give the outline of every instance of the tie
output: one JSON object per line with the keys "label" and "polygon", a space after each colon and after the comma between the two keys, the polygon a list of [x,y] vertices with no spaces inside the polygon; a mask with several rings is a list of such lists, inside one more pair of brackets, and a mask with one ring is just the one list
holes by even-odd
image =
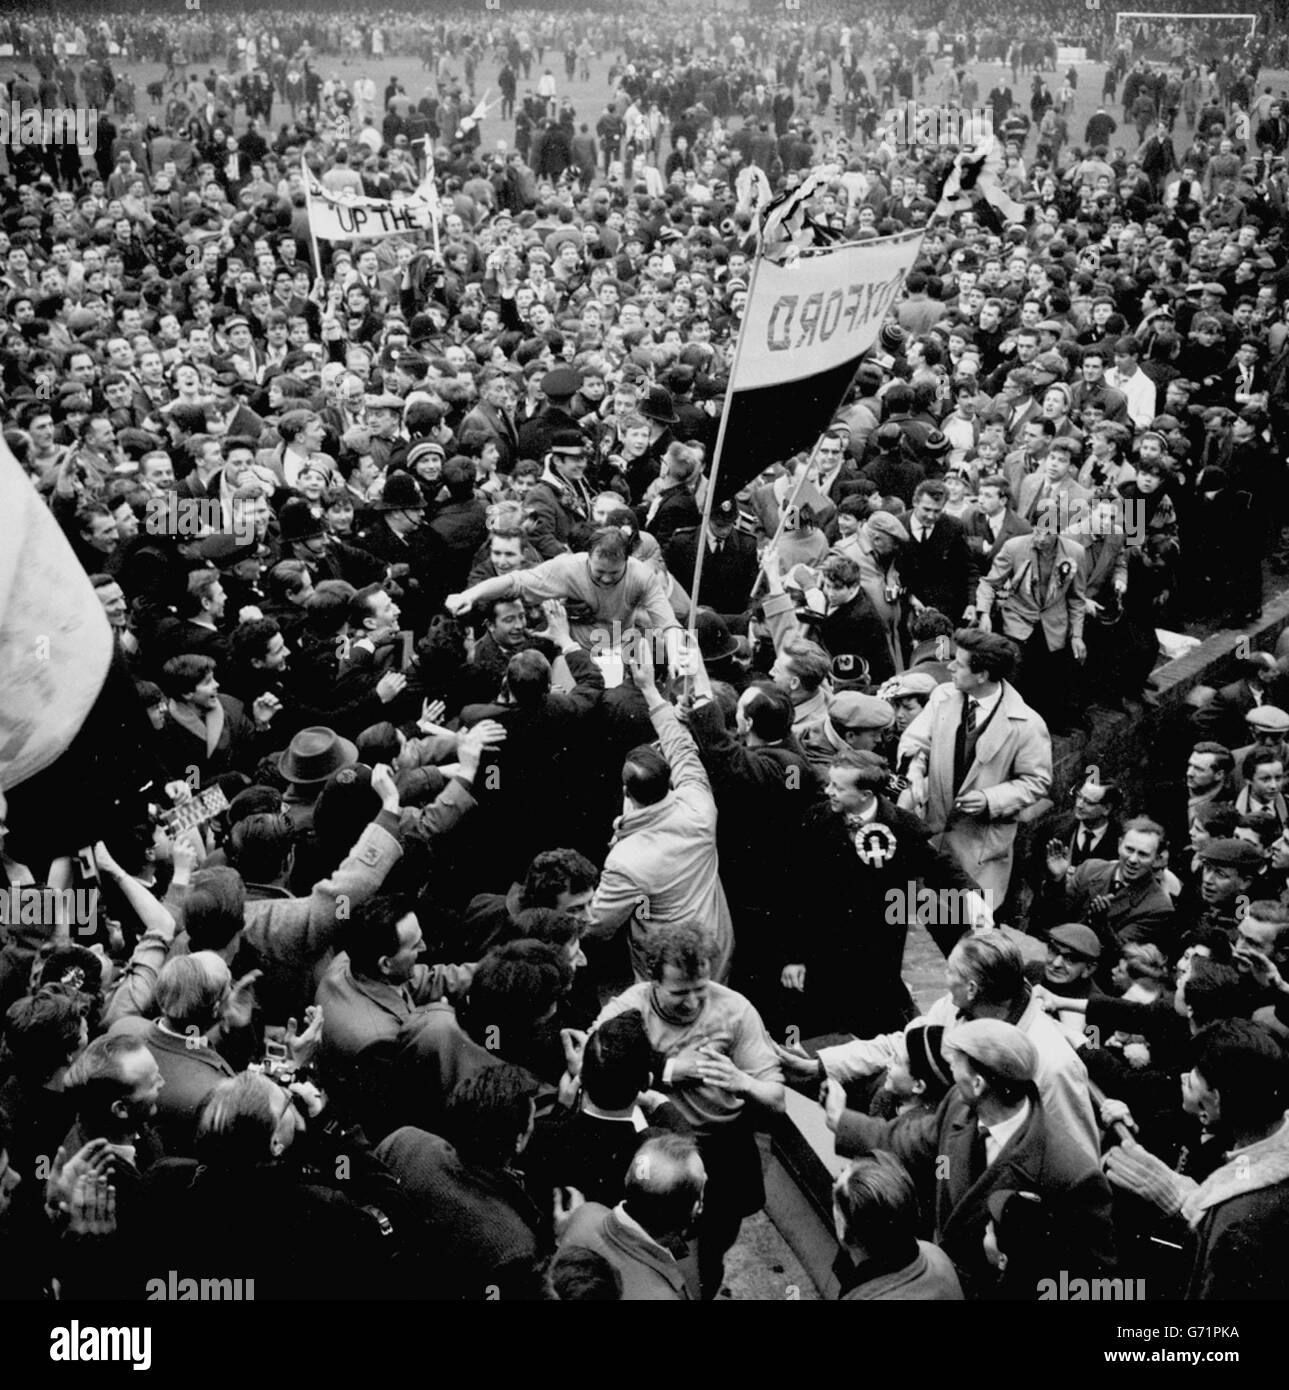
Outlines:
{"label": "tie", "polygon": [[978,701],[968,696],[964,700],[964,707],[962,721],[965,733],[969,737],[975,732],[977,720]]}
{"label": "tie", "polygon": [[714,542],[714,554],[718,556],[723,552],[724,544],[725,543],[723,539],[716,539]]}
{"label": "tie", "polygon": [[1086,856],[1090,846],[1090,837],[1089,832],[1085,829],[1080,829],[1078,839],[1078,848],[1080,857]]}
{"label": "tie", "polygon": [[973,1136],[970,1154],[968,1184],[974,1183],[986,1170],[988,1166],[988,1155],[986,1145],[988,1130],[984,1125],[977,1125]]}

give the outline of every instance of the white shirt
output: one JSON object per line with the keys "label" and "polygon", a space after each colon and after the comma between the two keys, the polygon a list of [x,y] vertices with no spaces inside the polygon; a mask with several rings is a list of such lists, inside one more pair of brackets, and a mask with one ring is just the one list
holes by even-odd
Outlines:
{"label": "white shirt", "polygon": [[1103,822],[1098,826],[1091,829],[1081,825],[1076,829],[1073,841],[1074,845],[1082,849],[1084,839],[1086,835],[1086,852],[1089,858],[1105,836],[1108,826],[1108,822]]}
{"label": "white shirt", "polygon": [[1156,389],[1154,382],[1139,369],[1126,379],[1117,369],[1111,369],[1104,374],[1107,384],[1123,392],[1127,401],[1127,412],[1135,427],[1143,430],[1148,428],[1155,417]]}
{"label": "white shirt", "polygon": [[1000,1154],[1010,1140],[1021,1128],[1028,1119],[1030,1112],[1030,1102],[1026,1098],[1017,1114],[1008,1120],[1002,1121],[988,1127],[985,1137],[986,1163],[990,1167],[996,1162]]}
{"label": "white shirt", "polygon": [[994,710],[1001,699],[1002,689],[1001,684],[993,695],[985,697],[971,696],[966,697],[976,706],[976,730],[981,729]]}

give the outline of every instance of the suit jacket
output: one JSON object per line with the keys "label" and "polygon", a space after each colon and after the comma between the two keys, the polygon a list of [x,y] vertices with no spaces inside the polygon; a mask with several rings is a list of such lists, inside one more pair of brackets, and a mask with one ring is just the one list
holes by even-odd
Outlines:
{"label": "suit jacket", "polygon": [[1014,538],[1000,548],[989,574],[978,583],[977,608],[990,613],[996,600],[1001,604],[1004,634],[1023,644],[1040,624],[1050,650],[1060,651],[1073,639],[1082,637],[1085,614],[1086,554],[1081,545],[1065,537],[1058,537],[1046,593],[1037,594],[1038,561],[1034,551],[1035,539],[1032,535]]}
{"label": "suit jacket", "polygon": [[521,456],[519,452],[519,436],[513,420],[496,410],[485,402],[480,402],[463,419],[458,434],[460,443],[464,445],[474,441],[493,441],[498,445],[499,455],[498,470],[509,474]]}
{"label": "suit jacket", "polygon": [[[1010,874],[1019,813],[1049,792],[1052,780],[1052,747],[1045,723],[1010,684],[1004,683],[999,708],[977,739],[974,759],[959,788],[954,786],[955,743],[962,712],[962,695],[950,684],[938,686],[899,742],[898,761],[923,753],[927,764],[927,802],[925,818],[938,846],[953,853],[966,872],[1000,904],[1005,895]],[[955,811],[955,796],[966,791],[983,791],[989,805],[985,817],[966,817]]]}
{"label": "suit jacket", "polygon": [[[1248,735],[1247,715],[1256,705],[1248,679],[1242,679],[1222,687],[1211,702],[1195,713],[1193,722],[1201,739],[1221,742],[1229,749],[1243,744]],[[1261,687],[1265,692],[1262,703],[1284,708],[1284,701],[1277,684],[1270,687]]]}
{"label": "suit jacket", "polygon": [[640,503],[635,509],[642,531],[646,530],[656,538],[661,546],[665,546],[675,532],[683,528],[696,528],[702,519],[691,489],[685,483],[668,487],[658,496],[657,505]]}
{"label": "suit jacket", "polygon": [[178,1037],[162,1030],[158,1022],[129,1015],[118,1020],[109,1031],[113,1034],[130,1034],[141,1038],[155,1058],[165,1084],[158,1100],[156,1118],[152,1121],[169,1157],[192,1156],[197,1125],[201,1110],[210,1092],[223,1080],[236,1075],[235,1069],[211,1046],[192,1046],[204,1040],[198,1038]]}
{"label": "suit jacket", "polygon": [[1128,570],[1126,535],[1120,534],[1102,535],[1087,534],[1078,536],[1080,544],[1084,545],[1088,567],[1086,582],[1086,595],[1101,603],[1108,601],[1116,584],[1127,582]]}
{"label": "suit jacket", "polygon": [[[1091,496],[1090,491],[1081,486],[1071,474],[1053,487],[1053,493],[1063,508],[1068,509],[1069,515],[1061,515],[1060,528],[1065,531],[1071,518],[1079,520],[1084,509],[1076,504],[1086,502]],[[1030,510],[1047,480],[1041,469],[1020,479],[1016,507],[1017,513],[1027,521],[1031,521]]]}
{"label": "suit jacket", "polygon": [[[719,614],[742,615],[747,609],[758,572],[756,541],[749,535],[736,529],[729,535],[719,555],[709,551],[704,560],[700,595],[692,595],[692,602],[713,608]],[[688,589],[692,583],[701,529],[694,527],[675,530],[664,547],[667,568],[677,581]]]}
{"label": "suit jacket", "polygon": [[904,521],[912,539],[901,550],[900,571],[908,591],[928,607],[935,608],[956,623],[973,599],[970,555],[964,528],[956,518],[941,514],[925,543],[912,538],[914,522],[908,517]]}
{"label": "suit jacket", "polygon": [[681,1269],[674,1256],[633,1224],[623,1219],[621,1208],[610,1209],[598,1203],[587,1202],[574,1213],[561,1241],[561,1248],[569,1245],[590,1249],[600,1254],[620,1273],[623,1285],[623,1301],[689,1301],[691,1297]]}
{"label": "suit jacket", "polygon": [[954,1087],[935,1112],[903,1124],[846,1111],[836,1130],[837,1152],[848,1156],[888,1148],[915,1172],[936,1165],[935,1241],[953,1261],[969,1298],[993,1280],[981,1243],[989,1217],[987,1202],[991,1193],[1002,1190],[1037,1191],[1049,1208],[1055,1237],[1051,1254],[1053,1267],[1086,1277],[1112,1268],[1116,1259],[1110,1188],[1095,1159],[1050,1123],[1036,1092],[1031,1095],[1029,1116],[987,1168],[973,1157],[977,1126],[976,1115]]}
{"label": "suit jacket", "polygon": [[823,645],[832,657],[852,652],[861,656],[869,663],[870,682],[875,686],[895,674],[890,648],[887,642],[885,626],[862,587],[854,598],[812,625]]}
{"label": "suit jacket", "polygon": [[1032,528],[1009,506],[1003,513],[1003,522],[998,537],[994,537],[989,520],[983,512],[974,507],[963,516],[962,522],[972,566],[973,578],[977,581],[987,575],[999,551],[1006,542],[1016,537],[1029,534]]}
{"label": "suit jacket", "polygon": [[510,1301],[541,1298],[540,1260],[544,1243],[541,1236],[543,1217],[510,1171],[466,1161],[446,1139],[407,1125],[394,1131],[377,1147],[377,1156],[394,1172],[420,1223],[409,1236],[410,1249],[404,1254],[413,1297],[479,1301],[500,1297]]}
{"label": "suit jacket", "polygon": [[[1108,958],[1114,958],[1127,944],[1146,943],[1157,945],[1170,960],[1176,954],[1173,900],[1152,875],[1129,885],[1115,886],[1117,859],[1089,858],[1072,870],[1064,882],[1053,884],[1049,878],[1038,905],[1048,926],[1072,920],[1090,925],[1101,939]],[[1110,903],[1104,913],[1091,910],[1091,899],[1110,894]],[[1101,850],[1115,849],[1102,842]]]}
{"label": "suit jacket", "polygon": [[951,1261],[939,1248],[920,1239],[916,1244],[918,1254],[907,1266],[866,1277],[864,1267],[856,1269],[846,1256],[847,1265],[837,1270],[842,1287],[841,1301],[962,1301],[964,1297],[959,1279]]}

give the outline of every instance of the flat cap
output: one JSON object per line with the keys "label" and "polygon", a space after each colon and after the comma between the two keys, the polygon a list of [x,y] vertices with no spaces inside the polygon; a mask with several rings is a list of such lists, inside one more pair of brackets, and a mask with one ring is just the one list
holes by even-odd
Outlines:
{"label": "flat cap", "polygon": [[405,403],[402,398],[392,393],[370,394],[364,397],[365,408],[369,410],[376,410],[387,409],[401,412]]}
{"label": "flat cap", "polygon": [[929,696],[940,682],[928,671],[911,670],[898,675],[883,687],[886,699],[897,700],[920,695]]}
{"label": "flat cap", "polygon": [[1245,716],[1247,725],[1260,732],[1269,732],[1282,733],[1289,732],[1289,712],[1271,705],[1254,706]]}
{"label": "flat cap", "polygon": [[907,542],[909,538],[908,531],[896,517],[885,511],[876,511],[867,518],[866,525],[875,532],[887,535],[898,541]]}
{"label": "flat cap", "polygon": [[1264,855],[1259,848],[1247,840],[1235,838],[1210,839],[1198,852],[1198,856],[1204,863],[1250,871],[1260,868],[1264,862]]}
{"label": "flat cap", "polygon": [[893,726],[895,718],[894,710],[886,700],[853,691],[845,691],[835,695],[828,705],[829,719],[836,725],[851,732],[872,731],[883,731]]}
{"label": "flat cap", "polygon": [[976,1019],[958,1024],[947,1032],[943,1041],[944,1048],[957,1050],[1002,1079],[1016,1083],[1032,1080],[1037,1067],[1037,1052],[1031,1040],[1014,1025],[995,1019]]}
{"label": "flat cap", "polygon": [[1085,960],[1092,961],[1099,959],[1102,949],[1100,940],[1091,928],[1081,923],[1065,923],[1052,928],[1048,934],[1049,941],[1058,943],[1075,952]]}

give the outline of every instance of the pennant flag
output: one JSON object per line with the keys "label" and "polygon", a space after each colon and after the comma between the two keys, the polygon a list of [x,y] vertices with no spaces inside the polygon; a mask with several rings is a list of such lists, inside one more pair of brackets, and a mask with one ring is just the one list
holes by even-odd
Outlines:
{"label": "pennant flag", "polygon": [[1033,207],[1013,200],[1002,187],[1002,176],[1005,169],[1004,155],[994,135],[986,133],[975,144],[956,155],[932,219],[948,218],[955,213],[975,208],[982,199],[1006,223],[1025,225],[1033,218]]}
{"label": "pennant flag", "polygon": [[920,250],[921,234],[840,245],[800,256],[785,265],[762,257],[755,266],[726,400],[727,418],[715,486],[716,500],[731,496],[771,464],[812,447],[821,431],[830,423],[851,382],[861,357],[872,345]]}
{"label": "pennant flag", "polygon": [[488,88],[485,93],[472,112],[462,118],[456,131],[456,138],[463,138],[485,119],[491,109],[501,104],[502,99],[501,95],[493,103],[487,103]]}
{"label": "pennant flag", "polygon": [[759,213],[762,208],[773,199],[772,190],[765,174],[757,164],[749,164],[740,169],[734,182],[737,194],[736,211],[753,211]]}
{"label": "pennant flag", "polygon": [[423,186],[410,196],[393,200],[383,200],[357,196],[341,196],[328,192],[313,177],[307,166],[303,166],[307,211],[312,235],[319,240],[372,240],[405,233],[433,229],[440,214],[437,193],[430,199]]}
{"label": "pennant flag", "polygon": [[760,254],[771,262],[784,263],[793,259],[804,249],[828,244],[838,240],[840,234],[817,224],[808,216],[808,204],[820,187],[840,175],[836,166],[822,166],[810,171],[796,188],[786,190],[761,208],[758,231]]}

